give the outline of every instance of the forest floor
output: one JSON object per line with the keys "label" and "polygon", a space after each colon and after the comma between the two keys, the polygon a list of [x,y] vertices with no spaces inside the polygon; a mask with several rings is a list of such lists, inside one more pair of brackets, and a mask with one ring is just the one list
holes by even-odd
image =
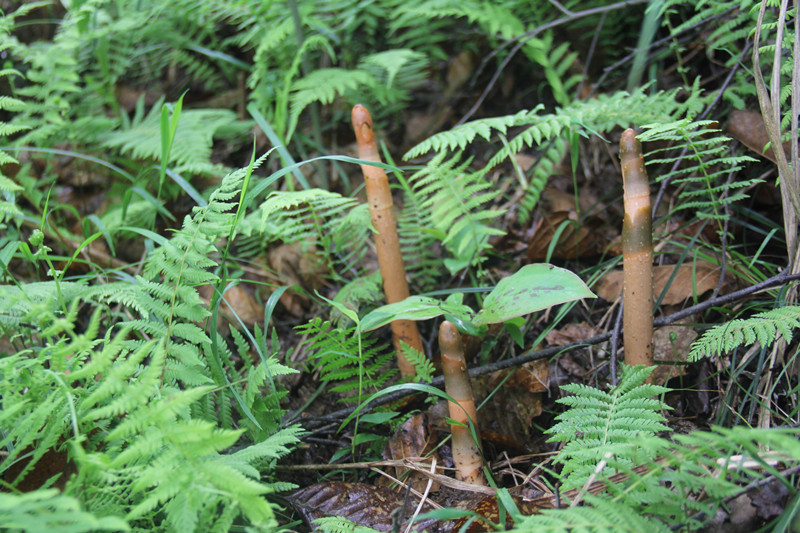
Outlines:
{"label": "forest floor", "polygon": [[[622,181],[619,158],[621,128],[603,136],[576,136],[550,171],[538,203],[532,210],[521,204],[525,197],[518,178],[534,171],[544,150],[518,153],[485,176],[501,194],[491,208],[501,211],[480,268],[452,272],[439,267],[436,286],[425,295],[438,297],[459,292],[472,307],[501,280],[533,263],[547,263],[568,269],[584,280],[597,297],[534,313],[512,327],[492,326],[484,337],[463,335],[477,405],[482,454],[494,486],[476,486],[454,479],[447,405],[423,386],[442,387],[443,379],[435,376],[414,388],[395,377],[359,397],[378,396],[368,405],[338,391],[308,359],[314,337],[301,327],[316,317],[327,319],[344,280],[318,267],[315,242],[272,243],[262,255],[235,263],[244,282],[226,290],[216,330],[269,323],[280,361],[299,372],[277,377],[284,390],[282,427],[299,424],[306,430],[298,447],[275,465],[276,478],[301,487],[278,497],[285,506],[284,522],[294,527],[324,515],[342,516],[380,531],[394,531],[414,513],[452,507],[470,510],[497,524],[505,514],[496,489],[506,487],[523,515],[560,506],[559,494],[552,459],[562,446],[546,432],[558,422],[565,385],[580,384],[607,390],[617,383],[624,359],[622,326]],[[767,136],[756,104],[734,113],[727,103],[709,107],[708,119],[717,121],[736,149],[754,158],[729,180],[760,178],[724,224],[679,207],[680,186],[657,181],[663,166],[649,167],[655,216],[653,226],[655,315],[653,384],[664,386],[662,415],[673,434],[740,425],[763,428],[793,426],[797,419],[797,341],[761,345],[755,342],[716,357],[690,358],[692,346],[707,328],[793,301],[795,277],[783,270],[787,264],[785,243],[771,237],[782,232],[782,201],[772,154],[762,152]],[[517,113],[538,103],[534,87],[542,81],[525,61],[512,61],[506,67],[470,52],[452,50],[411,93],[406,107],[389,121],[383,118],[375,134],[392,163],[411,173],[430,158],[402,160],[403,155],[426,138],[469,120]],[[31,152],[18,154],[19,163],[54,174],[53,199],[65,207],[63,225],[78,235],[86,216],[104,212],[120,200],[104,177],[88,172],[86,162],[65,155],[52,158]],[[752,531],[783,514],[793,493],[778,479],[742,491],[707,527],[707,531]],[[324,127],[321,147],[309,142],[297,161],[331,154],[358,157],[346,102],[337,100],[321,116],[340,119]],[[366,202],[360,167],[323,159],[300,167],[307,182]],[[692,73],[706,73],[705,92],[724,91],[728,69],[696,52],[691,63],[679,65],[675,58],[660,61],[659,89],[681,88]],[[111,250],[99,240],[82,251],[88,262],[135,275],[148,249],[144,238],[128,238]],[[274,147],[255,125],[247,135],[214,143],[210,161],[231,168],[245,168],[254,146],[258,156]],[[173,80],[167,75],[143,85],[117,87],[120,107],[133,117],[138,101],[153,106],[161,96],[174,97]],[[189,90],[184,101],[185,109],[234,109],[244,118],[247,93],[241,85],[219,95]],[[160,220],[156,232],[168,236],[192,210],[192,197],[181,195],[164,205],[174,221]],[[438,335],[442,317],[417,322],[426,352],[440,371]],[[591,80],[615,75],[613,69],[588,70],[577,91],[584,100],[613,90],[608,84],[596,89]],[[497,143],[475,142],[468,147],[471,168],[483,168],[496,152]],[[438,531],[457,530],[465,523],[428,518],[414,527]],[[261,178],[280,170],[287,162],[274,156],[253,174]],[[21,260],[8,267],[18,280],[36,277]],[[296,134],[310,140],[316,135],[310,118],[303,116]],[[77,244],[67,238],[50,244],[67,257],[76,252]],[[387,326],[370,334],[386,352],[392,342]],[[378,271],[377,253],[370,246],[363,261],[363,272]],[[192,183],[198,191],[213,188],[217,179],[207,177]],[[394,186],[396,212],[404,208],[400,186]],[[85,265],[75,263],[69,275],[84,275]],[[478,520],[467,527],[469,533],[484,530]],[[604,486],[586,485],[590,492],[603,491]],[[280,300],[271,306],[265,306],[273,294]],[[663,145],[645,145],[646,154]],[[389,361],[381,371],[394,369]]]}

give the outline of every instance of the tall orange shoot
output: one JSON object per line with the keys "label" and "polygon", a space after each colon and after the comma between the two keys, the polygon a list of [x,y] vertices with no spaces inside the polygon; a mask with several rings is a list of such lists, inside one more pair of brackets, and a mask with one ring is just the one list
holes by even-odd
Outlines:
{"label": "tall orange shoot", "polygon": [[653,273],[652,220],[650,198],[649,180],[645,169],[641,146],[633,129],[628,129],[623,132],[620,142],[620,157],[624,190],[624,215],[622,235],[624,277],[624,305],[623,318],[625,363],[629,365],[653,365]]}
{"label": "tall orange shoot", "polygon": [[[387,302],[390,304],[402,301],[410,295],[400,248],[396,222],[393,209],[393,201],[387,176],[383,168],[362,164],[361,168],[365,178],[366,192],[372,223],[377,232],[375,239],[378,261]],[[404,377],[416,375],[415,368],[403,354],[402,342],[419,351],[423,351],[422,341],[416,323],[409,320],[396,320],[391,323],[394,343],[397,353],[398,368]],[[372,126],[371,113],[361,104],[354,106],[352,113],[352,121],[358,146],[358,155],[360,159],[381,163]]]}

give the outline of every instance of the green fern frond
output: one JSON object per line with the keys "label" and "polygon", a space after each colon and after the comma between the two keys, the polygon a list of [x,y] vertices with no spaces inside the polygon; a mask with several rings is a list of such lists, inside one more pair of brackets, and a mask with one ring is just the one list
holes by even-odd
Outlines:
{"label": "green fern frond", "polygon": [[639,367],[623,368],[619,384],[609,392],[579,384],[569,384],[561,388],[575,395],[562,398],[557,402],[570,406],[569,410],[557,417],[558,423],[547,431],[551,436],[550,441],[567,441],[555,462],[563,464],[562,473],[571,488],[582,485],[608,453],[623,457],[630,456],[639,438],[670,429],[662,423],[666,421],[659,411],[664,407],[660,401],[651,399],[652,395],[662,394],[668,390],[664,387],[643,383],[652,372],[653,368]]}
{"label": "green fern frond", "polygon": [[505,135],[510,126],[527,126],[490,160],[489,167],[495,166],[511,155],[519,152],[525,148],[538,146],[555,138],[568,128],[574,131],[605,132],[615,127],[671,121],[675,118],[696,113],[703,106],[701,94],[696,82],[688,98],[677,99],[678,90],[662,91],[651,96],[641,88],[631,94],[619,92],[608,95],[601,95],[589,101],[578,101],[559,109],[554,113],[539,115],[542,105],[531,111],[522,111],[514,115],[476,120],[457,127],[449,131],[436,134],[411,149],[403,158],[413,158],[433,150],[439,152],[464,148],[478,136],[488,140],[496,133]]}
{"label": "green fern frond", "polygon": [[401,110],[403,103],[411,98],[411,91],[422,83],[428,75],[426,71],[429,63],[425,54],[409,49],[391,49],[366,56],[360,60],[358,69],[367,72],[374,78],[375,82],[371,84],[373,98],[380,103],[380,116],[389,116]]}
{"label": "green fern frond", "polygon": [[[333,301],[346,307],[358,313],[361,305],[368,302],[373,303],[380,300],[383,296],[382,282],[379,269],[371,273],[353,280],[342,286],[333,299]],[[348,318],[334,307],[331,311],[331,321],[336,327],[341,327],[347,324]]]}
{"label": "green fern frond", "polygon": [[467,172],[469,160],[461,162],[460,153],[445,161],[445,153],[441,153],[408,179],[413,195],[417,197],[415,201],[421,211],[430,213],[430,218],[426,227],[433,227],[437,239],[452,253],[454,257],[445,259],[444,264],[452,272],[456,272],[468,266],[478,266],[485,258],[482,253],[489,247],[488,240],[490,236],[505,234],[500,230],[492,227],[487,223],[502,215],[502,211],[485,207],[496,199],[499,193],[491,183],[484,179],[486,171]]}
{"label": "green fern frond", "polygon": [[441,268],[440,251],[436,233],[431,231],[432,224],[430,216],[431,212],[427,204],[427,198],[423,195],[416,193],[408,180],[398,173],[397,177],[403,191],[403,210],[397,215],[398,234],[403,256],[404,265],[409,282],[417,290],[412,292],[426,292],[437,285]]}
{"label": "green fern frond", "polygon": [[355,199],[321,189],[309,189],[295,192],[278,191],[271,193],[261,205],[261,227],[266,243],[274,242],[278,240],[288,244],[301,242],[309,246],[317,246],[319,261],[328,265],[331,272],[362,271],[361,261],[366,250],[371,224],[367,204],[359,205]]}
{"label": "green fern frond", "polygon": [[520,206],[519,217],[521,222],[527,221],[538,203],[542,193],[547,184],[549,177],[555,174],[557,165],[566,157],[568,144],[561,134],[554,138],[551,142],[540,154],[533,167],[529,176],[527,185],[524,189],[524,195],[520,200]]}
{"label": "green fern frond", "polygon": [[[688,147],[689,151],[683,160],[685,165],[671,173],[659,174],[657,180],[671,179],[671,184],[683,186],[679,198],[687,200],[676,205],[676,210],[690,209],[701,217],[719,221],[725,220],[729,215],[725,207],[736,201],[746,197],[743,190],[761,181],[757,179],[738,179],[734,181],[724,181],[726,176],[741,169],[744,162],[755,161],[752,157],[728,155],[729,150],[728,146],[729,138],[722,134],[713,121],[693,121],[687,117],[676,121],[643,126],[644,132],[637,137],[643,143],[652,141],[673,142],[681,148]],[[664,165],[672,165],[679,156],[669,153],[672,147],[656,149],[647,153],[645,157],[647,166]]]}
{"label": "green fern frond", "polygon": [[425,0],[417,2],[406,2],[399,6],[394,15],[398,19],[393,23],[399,27],[419,25],[419,21],[440,18],[466,19],[469,24],[477,24],[490,36],[502,37],[507,39],[517,37],[526,30],[526,24],[514,11],[508,4],[475,0],[460,1],[456,0]]}
{"label": "green fern frond", "polygon": [[425,76],[424,71],[428,64],[426,56],[422,53],[407,49],[393,49],[368,55],[362,59],[359,68],[373,74],[375,78],[388,88],[399,88],[406,91],[413,88],[424,80]]}
{"label": "green fern frond", "polygon": [[772,344],[780,335],[789,344],[792,339],[794,330],[800,327],[800,306],[786,306],[757,314],[747,319],[736,319],[714,327],[705,332],[702,336],[693,343],[689,356],[691,361],[696,361],[704,357],[713,357],[733,350],[745,344],[749,345],[757,342],[765,348]]}
{"label": "green fern frond", "polygon": [[338,96],[342,96],[360,88],[369,87],[375,83],[375,79],[366,72],[359,70],[352,70],[333,67],[313,71],[297,81],[292,85],[291,106],[287,131],[287,138],[291,138],[297,124],[300,115],[305,108],[313,102],[319,102],[323,104],[329,104]]}
{"label": "green fern frond", "polygon": [[[237,127],[237,117],[232,111],[221,109],[192,109],[182,111],[169,158],[169,162],[177,173],[212,173],[220,169],[210,161],[212,145],[215,138],[225,131],[229,132],[232,127]],[[123,153],[128,153],[137,158],[155,160],[161,156],[161,133],[160,128],[162,100],[155,104],[147,115],[140,120],[135,120],[127,129],[110,133],[102,145],[118,149]],[[246,123],[239,123],[238,128],[242,133],[248,127]]]}
{"label": "green fern frond", "polygon": [[414,147],[402,157],[406,160],[415,158],[431,151],[442,152],[442,151],[463,150],[479,136],[488,141],[496,133],[504,134],[512,127],[529,124],[538,111],[544,108],[541,104],[531,111],[523,110],[513,115],[482,119],[469,122],[445,132],[437,133]]}
{"label": "green fern frond", "polygon": [[540,513],[527,517],[511,531],[546,531],[556,533],[570,533],[576,531],[584,531],[594,533],[628,531],[668,533],[672,530],[665,524],[644,514],[638,509],[625,503],[589,494],[584,496],[587,506],[566,507],[559,509],[542,509]]}
{"label": "green fern frond", "polygon": [[[16,194],[24,189],[2,174],[2,170],[6,165],[18,163],[16,159],[5,151],[0,151],[0,230],[6,227],[5,222],[14,217],[21,217],[24,213],[16,206]],[[9,96],[0,96],[0,110],[15,113],[25,110],[26,106],[25,102]],[[5,145],[7,137],[30,128],[24,124],[10,124],[0,119],[0,139]],[[12,74],[19,74],[10,70],[0,71],[0,80]],[[7,31],[0,28],[0,36],[7,37]],[[0,238],[0,247],[4,244],[5,239]]]}
{"label": "green fern frond", "polygon": [[[330,390],[348,395],[347,400],[358,400],[365,390],[378,390],[397,373],[397,369],[388,369],[394,356],[392,352],[380,353],[380,347],[376,347],[374,341],[367,338],[362,338],[360,344],[354,327],[346,329],[335,328],[329,322],[316,318],[307,323],[296,328],[300,333],[309,336],[304,343],[309,352],[309,360],[315,370],[319,372],[322,380],[339,382]],[[358,391],[358,395],[352,396],[352,391]]]}
{"label": "green fern frond", "polygon": [[325,533],[378,533],[377,530],[367,527],[359,525],[341,516],[329,516],[325,517],[321,517],[314,520],[315,530]]}
{"label": "green fern frond", "polygon": [[241,431],[217,429],[213,423],[199,420],[182,420],[179,415],[209,390],[202,388],[179,392],[139,409],[132,418],[145,424],[146,432],[124,422],[106,438],[112,443],[126,435],[128,441],[110,464],[110,471],[118,476],[118,483],[129,483],[132,498],[139,500],[126,516],[129,521],[150,515],[157,509],[165,510],[169,528],[173,530],[195,531],[208,508],[235,502],[242,514],[256,527],[267,528],[277,526],[272,508],[263,496],[274,490],[258,481],[259,472],[250,465],[255,461],[277,458],[289,452],[286,443],[296,442],[297,428],[286,430],[238,453],[223,456],[219,452],[232,446],[239,438]]}
{"label": "green fern frond", "polygon": [[419,382],[425,382],[430,383],[433,379],[436,373],[436,369],[432,361],[422,352],[417,350],[413,347],[402,341],[401,346],[401,350],[410,363],[414,366],[416,373],[415,380]]}
{"label": "green fern frond", "polygon": [[26,324],[49,324],[57,315],[65,313],[70,306],[78,299],[87,295],[87,287],[85,282],[61,281],[30,282],[22,288],[14,285],[0,285],[0,332],[7,334],[26,328]]}
{"label": "green fern frond", "polygon": [[56,489],[46,489],[28,493],[14,494],[0,492],[0,522],[9,531],[47,531],[51,533],[89,533],[95,531],[130,531],[130,526],[119,517],[97,515],[83,510],[79,501],[70,496],[62,494]]}

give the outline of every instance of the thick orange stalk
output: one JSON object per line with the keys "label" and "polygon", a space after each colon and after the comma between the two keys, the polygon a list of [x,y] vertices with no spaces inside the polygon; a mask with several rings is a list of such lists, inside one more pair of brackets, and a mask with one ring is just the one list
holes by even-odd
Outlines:
{"label": "thick orange stalk", "polygon": [[[361,165],[365,180],[367,197],[372,223],[377,232],[375,239],[378,261],[386,297],[388,304],[400,302],[410,295],[400,248],[393,208],[393,201],[387,175],[383,169],[368,165]],[[400,372],[404,377],[416,375],[415,368],[403,354],[401,343],[405,343],[418,351],[423,352],[422,340],[415,322],[408,320],[395,320],[391,324]],[[381,162],[372,127],[372,119],[367,109],[361,104],[354,106],[352,113],[352,121],[357,141],[359,158],[370,161]]]}
{"label": "thick orange stalk", "polygon": [[449,402],[449,417],[461,424],[451,424],[452,440],[452,454],[456,469],[456,478],[474,484],[487,485],[483,470],[483,462],[478,442],[474,439],[468,422],[471,420],[477,432],[477,410],[467,369],[461,337],[455,325],[447,320],[442,322],[439,333],[439,341],[446,392],[454,401]]}
{"label": "thick orange stalk", "polygon": [[628,129],[623,132],[620,142],[620,154],[624,191],[624,217],[622,235],[624,278],[624,307],[623,318],[625,363],[629,365],[653,365],[653,273],[652,222],[649,181],[644,164],[641,145],[633,129]]}

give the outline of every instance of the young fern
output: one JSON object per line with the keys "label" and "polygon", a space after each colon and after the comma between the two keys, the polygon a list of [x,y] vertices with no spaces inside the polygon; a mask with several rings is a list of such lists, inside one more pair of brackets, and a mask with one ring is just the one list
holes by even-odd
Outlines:
{"label": "young fern", "polygon": [[445,259],[444,264],[452,272],[456,272],[466,267],[480,265],[485,258],[482,254],[489,247],[488,240],[491,235],[503,235],[504,232],[490,226],[489,222],[502,215],[502,211],[489,208],[485,205],[495,200],[499,194],[491,183],[484,179],[485,170],[468,172],[469,160],[462,162],[459,154],[445,161],[445,154],[440,154],[428,163],[424,168],[408,178],[413,196],[417,196],[416,203],[422,212],[430,213],[429,225],[422,227],[432,227],[435,231],[434,235],[454,257]]}
{"label": "young fern", "polygon": [[[249,125],[243,122],[237,123],[236,116],[232,111],[221,109],[191,109],[182,111],[170,153],[169,163],[177,173],[210,174],[221,169],[210,161],[214,139],[235,133],[241,134],[245,132]],[[103,142],[104,146],[117,149],[122,153],[128,153],[137,158],[156,160],[161,156],[161,147],[160,124],[163,99],[155,103],[147,115],[143,117],[143,100],[140,99],[134,117],[126,128],[111,132]]]}
{"label": "young fern", "polygon": [[308,323],[296,328],[298,332],[309,337],[304,343],[309,352],[309,361],[315,370],[319,372],[322,380],[336,383],[330,391],[346,395],[345,400],[360,401],[360,397],[366,390],[378,390],[398,372],[391,366],[395,354],[388,352],[380,353],[382,348],[375,345],[374,341],[367,338],[357,339],[355,327],[344,329],[332,326],[330,322],[315,318]]}
{"label": "young fern", "polygon": [[[729,217],[727,206],[746,197],[744,190],[761,181],[757,179],[738,179],[734,181],[723,181],[727,176],[741,169],[746,162],[755,161],[752,157],[730,155],[729,138],[721,134],[713,121],[695,121],[685,118],[676,121],[642,126],[644,131],[636,137],[643,143],[656,141],[673,142],[675,146],[688,147],[689,151],[682,166],[671,173],[656,173],[658,181],[670,179],[672,185],[683,185],[679,198],[683,201],[676,205],[676,210],[689,209],[699,217],[714,220],[720,224]],[[674,147],[656,149],[648,152],[645,158],[647,166],[662,165],[670,167],[678,158],[670,154]]]}
{"label": "young fern", "polygon": [[287,244],[300,243],[317,246],[319,261],[328,265],[329,272],[362,272],[362,258],[366,252],[369,235],[370,221],[367,204],[359,205],[355,199],[345,197],[340,194],[319,189],[311,189],[302,191],[291,192],[279,191],[271,193],[261,205],[261,222],[262,242],[266,236],[266,244],[280,240]]}
{"label": "young fern", "polygon": [[[543,105],[531,111],[524,110],[512,115],[482,119],[466,123],[451,130],[435,134],[411,149],[404,157],[410,159],[434,150],[443,158],[449,151],[462,150],[479,138],[489,141],[497,134],[504,139],[503,145],[491,159],[483,172],[487,172],[504,161],[529,148],[544,150],[539,162],[533,169],[531,178],[520,182],[525,193],[521,204],[527,209],[522,215],[523,220],[535,206],[553,167],[566,153],[566,144],[564,140],[569,133],[604,133],[616,127],[655,122],[671,122],[685,116],[692,116],[702,107],[704,99],[696,81],[687,99],[679,99],[678,90],[662,91],[651,95],[639,88],[631,94],[622,91],[608,95],[599,95],[591,100],[571,102],[553,113],[542,113]],[[511,127],[523,129],[506,141],[505,136]]]}
{"label": "young fern", "polygon": [[[0,230],[4,230],[9,219],[22,216],[22,211],[16,206],[15,197],[23,189],[2,173],[2,169],[8,165],[18,163],[16,159],[5,151],[0,150]],[[0,96],[0,111],[7,113],[15,113],[25,110],[26,103],[12,96]],[[28,129],[28,127],[20,124],[10,124],[4,120],[0,120],[0,142],[7,145],[7,138]],[[8,32],[4,26],[9,23],[9,16],[0,17],[0,34],[3,38],[0,48],[0,54],[10,47],[10,43],[5,39],[8,39]],[[0,79],[18,75],[19,73],[10,69],[0,71]],[[6,237],[0,237],[0,249],[6,245]]]}
{"label": "young fern", "polygon": [[[619,384],[609,392],[579,384],[568,384],[561,388],[575,395],[559,398],[558,403],[570,406],[570,410],[556,417],[559,422],[547,431],[551,436],[549,441],[566,441],[555,462],[563,465],[561,474],[570,488],[582,486],[603,460],[610,461],[609,453],[617,456],[613,464],[625,464],[636,456],[637,441],[643,436],[655,434],[670,429],[662,423],[666,421],[659,411],[664,408],[663,403],[650,397],[667,392],[666,388],[650,384],[643,384],[654,368],[643,367],[624,367]],[[639,458],[647,461],[651,458],[645,455]]]}
{"label": "young fern", "polygon": [[[576,528],[589,527],[593,532],[636,531],[671,531],[678,522],[689,530],[700,530],[713,519],[726,500],[742,492],[747,483],[780,473],[768,466],[764,470],[742,467],[747,462],[755,462],[765,467],[764,448],[788,465],[800,463],[800,442],[795,428],[775,429],[757,429],[745,427],[724,428],[673,435],[671,441],[655,434],[666,429],[659,411],[664,406],[649,396],[662,393],[667,389],[644,383],[652,369],[641,367],[623,367],[620,385],[608,392],[580,385],[569,385],[574,395],[558,401],[572,406],[558,417],[559,423],[549,431],[553,439],[567,442],[554,461],[562,466],[561,476],[567,478],[561,488],[574,487],[580,489],[577,497],[584,505],[542,510],[517,524],[520,531],[537,531],[543,528],[554,531],[572,531]],[[590,476],[602,483],[602,490],[582,490]],[[608,477],[613,469],[623,476]]]}
{"label": "young fern", "polygon": [[[118,518],[147,531],[227,531],[237,521],[267,532],[278,526],[274,511],[264,495],[290,486],[263,480],[258,466],[283,457],[298,440],[299,427],[280,429],[280,395],[273,377],[293,371],[279,364],[264,342],[254,342],[260,354],[258,364],[244,363],[241,372],[226,344],[215,330],[208,334],[197,324],[211,315],[194,286],[219,282],[220,254],[215,244],[233,236],[242,189],[251,169],[244,169],[226,176],[205,207],[197,207],[170,241],[152,234],[158,245],[148,256],[142,276],[95,286],[58,280],[27,285],[25,292],[14,286],[2,286],[2,333],[13,331],[29,348],[0,359],[0,383],[4,392],[0,420],[5,429],[0,445],[11,452],[0,461],[0,472],[10,486],[20,485],[45,454],[64,442],[77,471],[65,486],[65,495],[79,496],[87,512]],[[137,318],[116,323],[106,320],[108,302],[120,304]],[[234,426],[249,428],[255,443],[230,452],[245,431]],[[241,334],[233,333],[234,342],[244,359],[251,348]],[[88,307],[97,309],[88,324],[79,324],[78,317]],[[35,253],[47,256],[44,246]]]}
{"label": "young fern", "polygon": [[495,133],[505,135],[510,127],[527,126],[511,139],[489,162],[490,167],[496,166],[511,155],[529,147],[537,147],[555,138],[568,129],[579,132],[607,132],[615,127],[669,121],[699,112],[705,100],[696,81],[687,98],[678,98],[680,90],[661,91],[652,95],[639,88],[631,94],[622,91],[584,101],[576,101],[559,109],[554,113],[539,114],[544,109],[541,105],[530,111],[521,111],[513,115],[476,120],[432,136],[411,149],[403,158],[417,157],[430,151],[445,151],[462,150],[478,136],[489,141]]}
{"label": "young fern", "polygon": [[125,521],[113,516],[102,516],[101,513],[94,514],[83,510],[80,501],[73,497],[62,494],[55,488],[19,494],[0,492],[0,522],[11,531],[47,531],[51,533],[88,533],[96,531],[128,531],[129,527]]}
{"label": "young fern", "polygon": [[749,345],[758,342],[765,348],[774,343],[780,334],[787,344],[791,342],[794,330],[800,327],[800,306],[786,306],[759,313],[747,319],[736,319],[716,326],[708,330],[698,339],[693,343],[689,356],[690,361],[696,361],[704,357],[714,357],[733,350],[745,344]]}

